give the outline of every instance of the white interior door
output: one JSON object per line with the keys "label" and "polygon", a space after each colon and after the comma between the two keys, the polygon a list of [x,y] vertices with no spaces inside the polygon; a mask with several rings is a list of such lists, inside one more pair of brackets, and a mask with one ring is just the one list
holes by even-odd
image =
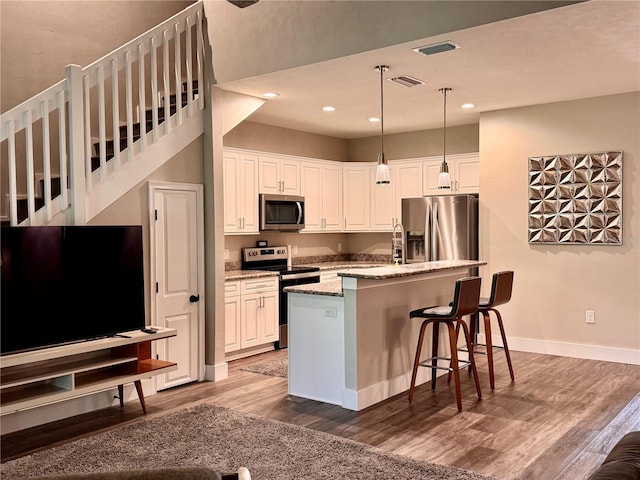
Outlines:
{"label": "white interior door", "polygon": [[198,380],[202,375],[200,365],[204,365],[203,348],[204,313],[203,284],[204,273],[203,242],[202,189],[200,185],[151,184],[150,188],[152,253],[151,257],[152,269],[152,323],[177,330],[177,336],[156,342],[156,354],[160,359],[178,362],[177,370],[157,377],[157,390],[164,389]]}

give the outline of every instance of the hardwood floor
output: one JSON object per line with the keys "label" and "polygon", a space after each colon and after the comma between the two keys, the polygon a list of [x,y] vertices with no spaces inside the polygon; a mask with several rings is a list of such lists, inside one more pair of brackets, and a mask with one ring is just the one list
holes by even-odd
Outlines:
{"label": "hardwood floor", "polygon": [[[496,355],[496,390],[489,390],[486,357],[478,358],[483,395],[483,401],[477,401],[472,379],[462,376],[463,412],[457,413],[454,391],[443,379],[433,393],[428,383],[417,388],[413,403],[409,404],[405,393],[360,412],[351,412],[335,406],[288,396],[286,379],[247,372],[240,369],[250,363],[286,356],[286,349],[231,362],[229,366],[229,378],[219,382],[201,382],[164,391],[147,398],[147,418],[198,403],[205,402],[338,435],[421,460],[457,466],[501,479],[585,479],[601,462],[620,437],[629,431],[640,430],[640,366],[629,365],[518,352],[511,352],[517,381],[511,384],[503,354]],[[2,462],[34,451],[143,419],[139,403],[130,401],[122,409],[114,407],[2,436]]]}

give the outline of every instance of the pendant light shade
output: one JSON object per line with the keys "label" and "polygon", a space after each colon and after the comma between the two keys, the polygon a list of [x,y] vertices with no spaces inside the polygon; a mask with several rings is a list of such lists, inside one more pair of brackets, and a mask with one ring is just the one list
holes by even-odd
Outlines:
{"label": "pendant light shade", "polygon": [[438,180],[438,189],[447,190],[451,190],[451,181],[449,173],[449,169],[448,165],[446,161],[446,130],[447,120],[446,122],[447,106],[446,102],[447,94],[453,89],[445,87],[438,90],[443,94],[444,99],[443,128],[443,161],[441,165]]}
{"label": "pendant light shade", "polygon": [[383,85],[383,73],[390,68],[386,65],[379,65],[374,68],[380,72],[380,87],[381,103],[380,101],[381,109],[380,121],[381,127],[381,143],[380,152],[378,156],[378,161],[376,169],[376,184],[386,185],[390,183],[390,178],[389,167],[384,154],[384,108]]}

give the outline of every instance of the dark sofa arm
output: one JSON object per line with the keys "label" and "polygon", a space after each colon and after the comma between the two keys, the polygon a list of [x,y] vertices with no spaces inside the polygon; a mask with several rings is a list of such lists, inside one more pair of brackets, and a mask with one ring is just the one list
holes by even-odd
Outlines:
{"label": "dark sofa arm", "polygon": [[617,443],[603,462],[600,468],[591,476],[589,480],[640,480],[640,431],[628,433]]}

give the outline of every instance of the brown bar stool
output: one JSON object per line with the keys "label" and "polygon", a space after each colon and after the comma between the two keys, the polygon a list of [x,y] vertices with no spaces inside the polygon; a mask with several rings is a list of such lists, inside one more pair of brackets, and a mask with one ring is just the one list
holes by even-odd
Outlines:
{"label": "brown bar stool", "polygon": [[[432,368],[432,389],[435,390],[436,380],[436,369],[444,369],[454,374],[455,390],[458,410],[462,411],[462,405],[459,373],[460,363],[464,367],[469,365],[473,372],[478,399],[482,398],[481,391],[473,354],[473,345],[468,328],[462,317],[478,312],[481,279],[477,277],[468,277],[456,281],[453,303],[449,306],[439,306],[419,309],[410,312],[410,318],[425,318],[421,326],[417,346],[409,395],[409,402],[412,402],[418,368],[420,366]],[[445,324],[448,328],[451,352],[451,358],[437,357],[439,327],[441,323]],[[469,355],[469,362],[463,362],[459,362],[457,352],[457,326],[462,326]],[[428,324],[433,324],[432,341],[432,358],[420,361],[421,352],[426,328]],[[450,360],[449,368],[437,366],[437,360]]]}
{"label": "brown bar stool", "polygon": [[[490,384],[491,390],[495,389],[493,357],[493,349],[499,349],[505,352],[507,362],[512,382],[515,380],[513,369],[502,319],[501,314],[495,307],[508,303],[511,298],[514,274],[514,271],[502,271],[493,274],[490,298],[481,298],[478,309],[478,313],[483,315],[486,344],[481,344],[476,342],[478,324],[476,315],[472,320],[471,325],[471,338],[473,339],[474,351],[477,346],[486,347],[486,351],[476,351],[474,353],[487,354]],[[496,316],[502,339],[502,346],[498,345],[493,345],[491,331],[490,312],[494,312]]]}

